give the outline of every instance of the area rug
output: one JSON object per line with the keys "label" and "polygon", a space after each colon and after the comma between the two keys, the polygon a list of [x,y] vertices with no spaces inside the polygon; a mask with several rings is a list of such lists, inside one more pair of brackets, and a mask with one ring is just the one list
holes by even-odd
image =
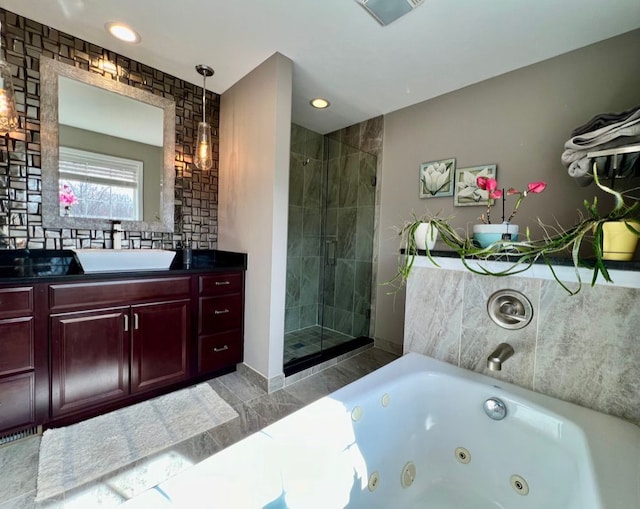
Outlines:
{"label": "area rug", "polygon": [[36,501],[47,499],[106,475],[145,457],[163,450],[239,416],[208,384],[204,383],[105,414],[67,427],[46,430],[41,439]]}

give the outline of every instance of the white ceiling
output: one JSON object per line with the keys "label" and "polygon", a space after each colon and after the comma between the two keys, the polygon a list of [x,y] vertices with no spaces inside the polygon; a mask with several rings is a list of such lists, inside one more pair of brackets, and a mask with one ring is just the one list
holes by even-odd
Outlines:
{"label": "white ceiling", "polygon": [[[414,104],[492,77],[640,27],[640,0],[427,0],[413,11],[384,28],[353,0],[0,0],[1,7],[104,47],[198,85],[203,82],[193,67],[200,63],[212,66],[217,73],[206,82],[208,89],[221,94],[275,52],[282,53],[294,62],[293,121],[322,134]],[[132,46],[113,39],[104,29],[104,23],[115,20],[124,21],[136,28],[143,38],[140,44]],[[312,110],[307,101],[317,95],[331,100],[331,108],[323,111]]]}

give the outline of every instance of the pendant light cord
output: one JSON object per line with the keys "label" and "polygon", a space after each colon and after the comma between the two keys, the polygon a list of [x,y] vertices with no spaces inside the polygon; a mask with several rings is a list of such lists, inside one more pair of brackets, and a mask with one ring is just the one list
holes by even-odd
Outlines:
{"label": "pendant light cord", "polygon": [[203,93],[202,102],[203,106],[202,111],[202,122],[205,123],[205,117],[206,97],[206,84],[207,72],[203,73]]}

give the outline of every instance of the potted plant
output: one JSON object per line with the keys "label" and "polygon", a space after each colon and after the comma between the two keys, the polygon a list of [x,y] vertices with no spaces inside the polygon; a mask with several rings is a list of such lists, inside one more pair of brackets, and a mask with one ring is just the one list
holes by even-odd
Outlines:
{"label": "potted plant", "polygon": [[[512,220],[516,214],[522,202],[527,195],[531,193],[541,193],[546,187],[546,182],[535,182],[529,183],[526,190],[520,191],[510,187],[505,193],[505,189],[498,189],[498,185],[496,179],[481,176],[477,178],[477,187],[488,193],[487,200],[487,208],[486,215],[482,214],[481,218],[482,224],[474,225],[473,230],[474,240],[478,243],[480,247],[486,247],[500,240],[504,240],[517,241],[519,234],[519,226],[512,224]],[[491,223],[491,208],[497,199],[502,199],[502,219],[500,223],[494,224]],[[510,216],[505,221],[505,206],[506,196],[518,195],[518,199]]]}
{"label": "potted plant", "polygon": [[[412,234],[419,222],[427,222],[438,231],[441,241],[459,255],[463,265],[471,272],[484,275],[499,276],[513,275],[526,271],[535,263],[540,260],[547,264],[557,282],[571,295],[579,292],[581,288],[581,279],[577,268],[585,265],[579,255],[586,240],[593,248],[593,258],[590,264],[593,271],[592,286],[600,274],[606,281],[612,282],[604,262],[603,237],[604,225],[611,221],[622,221],[630,233],[640,238],[640,228],[636,228],[633,221],[640,217],[640,200],[628,206],[622,194],[600,183],[595,169],[594,180],[599,188],[615,197],[614,208],[606,214],[600,215],[596,196],[591,203],[585,200],[587,215],[578,223],[572,227],[552,235],[545,235],[542,239],[532,240],[528,231],[516,240],[502,238],[485,246],[479,245],[466,235],[462,235],[450,223],[448,219],[432,216],[414,217],[399,230],[401,241],[401,254],[396,275],[387,284],[399,289],[405,284],[413,266],[417,252]],[[557,278],[549,257],[560,253],[570,253],[572,262],[576,270],[578,288],[573,291]],[[528,193],[542,192],[544,183],[531,183],[525,193],[516,192],[510,194],[520,194],[510,220]],[[483,266],[481,262],[488,260],[506,261],[510,264],[503,270],[495,271]],[[431,255],[431,251],[428,247],[424,252],[432,264],[438,265]],[[493,200],[505,194],[495,193]],[[487,211],[488,220],[493,201]],[[492,187],[494,183],[487,183],[488,187]],[[474,260],[475,264],[469,264],[470,260]]]}

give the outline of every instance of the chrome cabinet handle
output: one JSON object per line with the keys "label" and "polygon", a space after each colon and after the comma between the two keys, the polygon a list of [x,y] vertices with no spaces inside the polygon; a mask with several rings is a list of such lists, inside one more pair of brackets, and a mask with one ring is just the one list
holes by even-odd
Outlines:
{"label": "chrome cabinet handle", "polygon": [[223,310],[214,310],[214,314],[216,315],[229,313],[230,312],[229,309],[225,309]]}
{"label": "chrome cabinet handle", "polygon": [[229,349],[228,345],[224,345],[224,346],[219,348],[214,346],[213,351],[217,353],[217,352],[221,352]]}
{"label": "chrome cabinet handle", "polygon": [[138,313],[134,313],[134,330],[138,330],[139,328],[139,318]]}
{"label": "chrome cabinet handle", "polygon": [[126,314],[124,314],[124,331],[127,332],[129,331],[129,316]]}
{"label": "chrome cabinet handle", "polygon": [[229,285],[230,283],[230,281],[216,281],[215,284],[216,285],[218,286],[223,285]]}

